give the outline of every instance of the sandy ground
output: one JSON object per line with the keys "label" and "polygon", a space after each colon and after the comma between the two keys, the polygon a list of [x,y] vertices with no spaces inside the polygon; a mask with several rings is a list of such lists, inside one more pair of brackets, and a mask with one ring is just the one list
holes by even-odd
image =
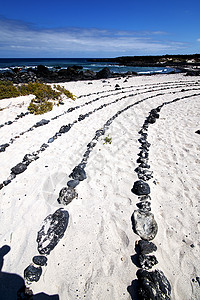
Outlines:
{"label": "sandy ground", "polygon": [[[194,132],[200,129],[200,96],[192,96],[200,91],[200,78],[176,74],[135,77],[116,79],[62,83],[62,85],[78,97],[76,101],[66,100],[64,106],[54,107],[53,111],[41,116],[29,115],[12,124],[0,128],[0,144],[8,143],[12,138],[29,128],[42,119],[48,120],[71,107],[83,106],[60,117],[46,125],[24,134],[0,154],[0,183],[9,177],[11,168],[23,160],[24,155],[37,150],[64,125],[71,123],[79,116],[120,98],[124,98],[93,113],[82,121],[75,124],[68,133],[61,136],[39,155],[39,159],[30,164],[25,172],[20,174],[9,184],[0,190],[1,225],[0,232],[0,246],[9,245],[11,250],[4,257],[2,272],[16,274],[23,277],[24,271],[32,261],[33,256],[38,255],[36,237],[44,219],[61,207],[69,212],[69,223],[64,236],[48,256],[47,266],[42,268],[42,274],[38,282],[33,282],[30,286],[34,294],[43,293],[50,295],[59,295],[59,300],[74,299],[82,299],[95,300],[100,299],[119,300],[138,299],[129,293],[131,283],[135,280],[138,267],[132,261],[131,257],[135,255],[135,242],[141,238],[132,231],[131,217],[138,201],[137,196],[130,191],[137,178],[135,171],[139,150],[138,134],[150,110],[165,102],[169,102],[176,98],[181,100],[164,106],[157,121],[149,127],[150,163],[154,178],[150,180],[152,210],[158,225],[158,233],[153,241],[159,249],[155,253],[159,262],[153,269],[162,270],[172,285],[172,300],[200,300],[200,287],[197,279],[200,275],[200,237],[199,198],[200,188],[199,177],[200,159],[199,155],[200,145],[200,135]],[[105,122],[120,110],[140,100],[143,101],[120,114],[112,123],[104,135],[100,137],[89,158],[86,168],[87,179],[81,182],[76,188],[78,195],[68,206],[62,206],[57,201],[59,191],[65,186],[74,167],[80,163],[89,143],[95,135],[96,130],[101,129]],[[15,119],[16,115],[25,111],[32,96],[10,99],[0,100],[0,107],[6,107],[0,114],[0,123]],[[113,138],[111,144],[104,142],[105,137]],[[116,90],[116,83],[123,89]],[[97,99],[88,105],[84,103]]]}

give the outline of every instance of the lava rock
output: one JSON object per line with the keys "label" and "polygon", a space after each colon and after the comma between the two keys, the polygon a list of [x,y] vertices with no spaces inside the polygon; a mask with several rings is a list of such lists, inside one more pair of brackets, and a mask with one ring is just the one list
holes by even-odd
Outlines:
{"label": "lava rock", "polygon": [[154,124],[156,122],[156,118],[152,117],[154,116],[149,116],[147,119],[148,123],[150,124]]}
{"label": "lava rock", "polygon": [[69,124],[68,125],[64,125],[60,128],[59,133],[65,133],[69,131],[71,127]]}
{"label": "lava rock", "polygon": [[39,159],[39,158],[40,157],[35,154],[26,154],[23,159],[23,162],[27,165],[31,163],[33,161]]}
{"label": "lava rock", "polygon": [[148,201],[142,201],[136,204],[137,206],[140,210],[140,211],[145,212],[151,211],[151,203]]}
{"label": "lava rock", "polygon": [[71,174],[68,176],[76,180],[82,181],[87,178],[86,173],[80,166],[76,166],[73,170]]}
{"label": "lava rock", "polygon": [[150,189],[149,185],[145,182],[141,180],[135,182],[131,191],[135,194],[140,196],[141,195],[146,195],[150,194]]}
{"label": "lava rock", "polygon": [[138,278],[139,284],[138,292],[139,294],[139,299],[146,300],[170,300],[171,292],[171,286],[168,280],[165,276],[163,272],[159,270],[156,270],[151,272],[145,271],[147,270],[139,269],[136,274]]}
{"label": "lava rock", "polygon": [[71,112],[75,110],[77,108],[74,107],[72,107],[68,109],[67,112]]}
{"label": "lava rock", "polygon": [[66,230],[68,224],[69,216],[68,212],[61,209],[56,210],[53,214],[51,214],[45,218],[43,222],[42,227],[38,233],[37,236],[38,250],[40,254],[44,254],[48,255],[53,250],[60,240],[63,237]]}
{"label": "lava rock", "polygon": [[153,255],[148,255],[140,254],[139,257],[139,262],[142,269],[144,269],[148,270],[152,268],[152,267],[158,263],[158,262],[155,256]]}
{"label": "lava rock", "polygon": [[74,188],[81,182],[78,180],[71,180],[67,182],[67,186],[70,187]]}
{"label": "lava rock", "polygon": [[9,121],[4,124],[6,125],[10,125],[14,122],[11,121]]}
{"label": "lava rock", "polygon": [[98,72],[96,74],[97,79],[102,79],[106,78],[106,79],[110,77],[111,77],[111,73],[109,69],[109,68],[106,67],[104,68]]}
{"label": "lava rock", "polygon": [[49,138],[48,143],[50,143],[54,142],[54,137],[50,137],[52,138]]}
{"label": "lava rock", "polygon": [[47,264],[47,258],[44,256],[34,256],[33,259],[32,259],[35,264],[41,266],[46,266]]}
{"label": "lava rock", "polygon": [[6,186],[11,183],[11,180],[8,179],[8,180],[3,181],[3,185]]}
{"label": "lava rock", "polygon": [[87,117],[84,115],[80,114],[78,118],[78,121],[81,121],[85,119]]}
{"label": "lava rock", "polygon": [[24,277],[27,281],[31,282],[35,281],[36,282],[39,280],[42,273],[42,268],[40,267],[36,267],[32,265],[29,265],[24,271]]}
{"label": "lava rock", "polygon": [[58,203],[65,205],[68,205],[75,197],[76,199],[78,195],[73,187],[65,187],[61,189],[59,194],[59,198],[57,199]]}
{"label": "lava rock", "polygon": [[6,144],[4,144],[0,145],[0,152],[4,152],[5,150],[9,145],[7,142]]}
{"label": "lava rock", "polygon": [[152,240],[154,239],[157,233],[158,229],[158,227],[153,214],[149,212],[143,212],[139,210],[135,210],[132,216],[133,231],[141,237],[141,239],[148,240],[146,241]]}
{"label": "lava rock", "polygon": [[148,158],[149,155],[147,151],[145,150],[141,150],[143,151],[139,151],[141,152],[137,155],[140,156],[142,158]]}
{"label": "lava rock", "polygon": [[11,169],[12,173],[15,173],[13,174],[17,175],[25,171],[27,168],[26,164],[20,163],[18,164],[14,167]]}
{"label": "lava rock", "polygon": [[95,139],[96,139],[102,135],[104,135],[105,131],[105,129],[99,129],[101,130],[97,130],[95,135]]}
{"label": "lava rock", "polygon": [[45,151],[47,147],[48,149],[49,145],[44,143],[45,144],[42,144],[41,148],[40,146],[40,151]]}
{"label": "lava rock", "polygon": [[148,168],[149,170],[150,167],[151,166],[146,163],[142,163],[138,166],[141,168]]}
{"label": "lava rock", "polygon": [[143,254],[147,254],[151,253],[155,251],[157,251],[157,247],[154,243],[147,241],[143,240],[139,240],[136,245],[138,248],[140,253]]}
{"label": "lava rock", "polygon": [[148,162],[148,158],[139,157],[137,160],[137,163],[147,163]]}
{"label": "lava rock", "polygon": [[51,121],[43,119],[42,120],[38,122],[33,126],[37,128],[38,127],[39,127],[47,124]]}
{"label": "lava rock", "polygon": [[138,196],[138,199],[141,201],[146,201],[151,200],[151,199],[150,195],[146,195],[142,196]]}

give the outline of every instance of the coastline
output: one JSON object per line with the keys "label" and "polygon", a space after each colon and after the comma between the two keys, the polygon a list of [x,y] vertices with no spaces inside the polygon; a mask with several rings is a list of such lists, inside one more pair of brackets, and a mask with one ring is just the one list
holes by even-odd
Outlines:
{"label": "coastline", "polygon": [[[137,196],[131,192],[134,182],[138,180],[136,171],[139,148],[139,132],[151,110],[165,103],[170,103],[162,108],[159,119],[148,128],[148,141],[151,145],[149,152],[149,161],[154,178],[147,181],[151,189],[151,211],[154,215],[158,225],[158,232],[153,242],[158,248],[155,254],[159,262],[152,270],[158,269],[163,271],[172,286],[172,299],[181,300],[199,299],[200,291],[198,280],[199,276],[199,258],[198,204],[198,170],[200,161],[197,157],[199,149],[199,136],[196,132],[200,126],[198,117],[199,97],[194,95],[200,92],[200,81],[198,76],[185,76],[185,74],[161,74],[163,75],[108,78],[66,82],[61,84],[79,98],[75,101],[65,100],[63,106],[55,107],[52,111],[41,116],[28,115],[15,123],[0,128],[2,144],[31,127],[42,119],[51,120],[48,124],[28,132],[15,141],[6,151],[0,154],[1,167],[0,183],[9,177],[11,169],[23,160],[24,155],[37,151],[42,144],[46,143],[49,147],[39,153],[39,158],[31,163],[25,170],[0,190],[2,217],[1,235],[3,243],[11,247],[10,253],[4,257],[3,272],[14,273],[24,276],[24,271],[31,262],[33,256],[38,255],[37,234],[45,218],[61,207],[69,212],[69,222],[64,235],[48,257],[47,266],[42,268],[42,275],[38,282],[32,282],[30,287],[35,294],[43,292],[50,295],[59,295],[60,300],[71,299],[137,299],[135,295],[136,286],[131,281],[137,281],[136,273],[138,269],[137,253],[134,248],[140,237],[133,232],[131,217],[136,208]],[[116,116],[106,131],[97,141],[96,146],[92,149],[85,169],[87,177],[75,188],[79,196],[66,206],[57,202],[59,191],[65,186],[74,167],[81,162],[88,147],[95,134],[112,116]],[[17,114],[26,111],[30,96],[0,100],[0,107],[8,107],[1,112],[2,123],[15,118]],[[74,124],[69,131],[57,137],[51,144],[47,142],[63,125]],[[136,105],[119,114],[120,111],[134,103]],[[104,137],[112,138],[111,144],[105,142]],[[80,106],[69,113],[62,113],[78,106]],[[179,97],[181,101],[170,102]],[[80,118],[92,110],[90,115]]]}

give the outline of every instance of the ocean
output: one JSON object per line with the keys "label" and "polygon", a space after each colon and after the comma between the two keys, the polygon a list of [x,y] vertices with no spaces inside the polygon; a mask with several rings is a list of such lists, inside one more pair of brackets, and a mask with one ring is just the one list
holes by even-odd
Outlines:
{"label": "ocean", "polygon": [[139,74],[165,73],[169,73],[175,69],[164,67],[141,67],[121,66],[111,62],[91,62],[86,58],[0,58],[0,72],[3,72],[11,70],[15,68],[20,68],[23,70],[30,68],[35,68],[39,65],[43,65],[47,67],[51,70],[59,68],[65,69],[70,66],[77,65],[83,67],[83,71],[87,70],[91,70],[95,72],[100,70],[105,67],[109,68],[111,72],[118,73],[125,73],[129,71],[133,72],[137,72]]}

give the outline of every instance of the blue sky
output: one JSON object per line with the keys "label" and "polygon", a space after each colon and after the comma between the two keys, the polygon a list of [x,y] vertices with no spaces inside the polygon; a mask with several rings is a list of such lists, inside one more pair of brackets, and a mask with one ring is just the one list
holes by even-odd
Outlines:
{"label": "blue sky", "polygon": [[155,0],[147,1],[122,0],[118,1],[108,0],[95,1],[85,0],[78,1],[74,0],[67,1],[36,0],[34,1],[14,0],[3,2],[0,11],[0,58],[11,57],[101,57],[112,57],[130,55],[152,55],[175,54],[187,54],[200,53],[200,0],[194,0],[186,1],[175,0],[159,1]]}

